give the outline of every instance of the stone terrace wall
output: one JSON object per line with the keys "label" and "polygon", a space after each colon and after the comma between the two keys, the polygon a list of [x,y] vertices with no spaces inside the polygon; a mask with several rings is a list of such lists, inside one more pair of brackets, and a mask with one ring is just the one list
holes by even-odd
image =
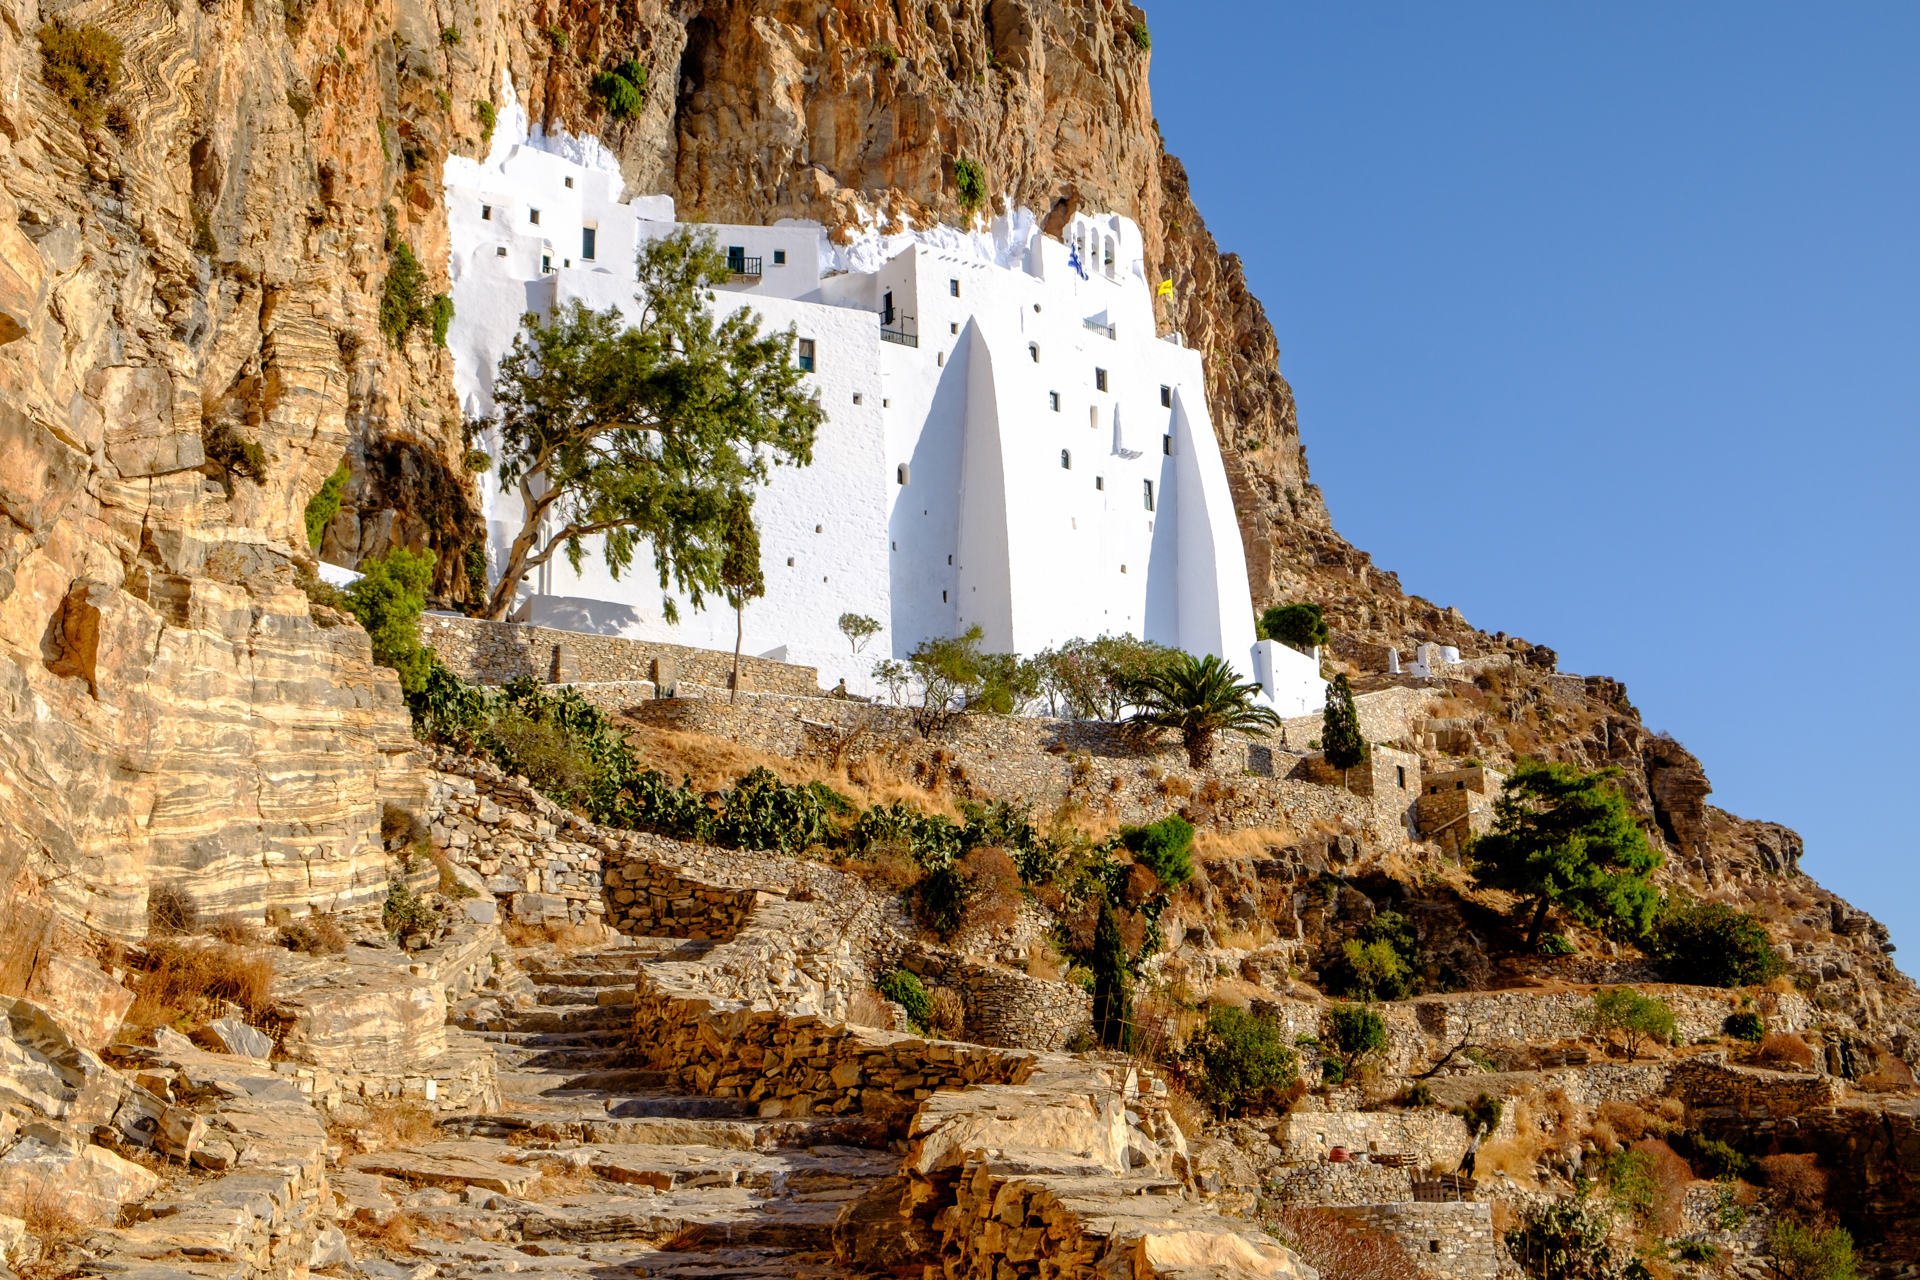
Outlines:
{"label": "stone terrace wall", "polygon": [[1428,1271],[1457,1280],[1493,1280],[1501,1274],[1504,1251],[1500,1248],[1492,1217],[1492,1206],[1484,1202],[1466,1201],[1439,1203],[1396,1203],[1338,1208],[1332,1211],[1350,1222],[1395,1237]]}
{"label": "stone terrace wall", "polygon": [[641,857],[607,861],[603,869],[607,922],[618,931],[633,936],[676,936],[694,939],[724,939],[734,937],[746,919],[755,899],[753,894],[684,877],[656,859]]}
{"label": "stone terrace wall", "polygon": [[1171,739],[1143,750],[1130,732],[1111,724],[1026,717],[964,716],[930,742],[919,738],[903,709],[838,699],[752,694],[731,706],[722,698],[633,699],[631,691],[580,686],[578,692],[607,710],[628,711],[644,724],[727,738],[772,755],[826,761],[843,752],[850,760],[880,755],[901,768],[937,777],[962,796],[1024,800],[1043,812],[1069,802],[1127,823],[1149,822],[1181,808],[1204,813],[1209,824],[1226,829],[1333,830],[1370,833],[1389,844],[1405,840],[1404,807],[1286,776],[1300,761],[1274,744],[1227,736],[1209,770],[1191,770],[1183,750]]}
{"label": "stone terrace wall", "polygon": [[1271,1180],[1265,1191],[1273,1200],[1283,1203],[1319,1206],[1342,1205],[1368,1205],[1411,1201],[1413,1194],[1413,1175],[1411,1171],[1356,1160],[1342,1163],[1318,1162],[1302,1164],[1283,1170]]}
{"label": "stone terrace wall", "polygon": [[[524,675],[543,682],[656,681],[661,663],[685,683],[725,689],[732,671],[732,654],[679,645],[433,613],[421,619],[421,637],[457,675],[476,682],[496,685]],[[818,673],[815,669],[743,655],[741,665],[744,688],[805,696],[819,696]]]}
{"label": "stone terrace wall", "polygon": [[954,990],[965,1002],[967,1035],[986,1045],[1047,1051],[1063,1050],[1078,1036],[1091,1033],[1091,994],[1069,983],[1044,981],[1022,972],[989,964],[947,951],[921,945],[910,948],[899,963],[928,982]]}

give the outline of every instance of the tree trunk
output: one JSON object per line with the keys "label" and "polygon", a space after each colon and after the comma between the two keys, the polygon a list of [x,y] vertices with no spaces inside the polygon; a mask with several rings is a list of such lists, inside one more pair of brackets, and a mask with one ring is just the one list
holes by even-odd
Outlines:
{"label": "tree trunk", "polygon": [[[536,514],[527,520],[513,542],[501,571],[501,576],[488,601],[484,615],[489,620],[504,620],[528,571],[527,564],[535,549],[534,545],[537,540],[540,515]],[[526,489],[522,486],[523,508],[529,504]]]}
{"label": "tree trunk", "polygon": [[1526,940],[1526,946],[1530,951],[1535,948],[1546,923],[1550,902],[1546,894],[1542,894],[1539,898],[1529,929]]}
{"label": "tree trunk", "polygon": [[733,705],[737,704],[738,694],[740,686],[741,658],[744,627],[744,612],[742,604],[736,604],[736,643],[733,655],[733,659],[729,703]]}
{"label": "tree trunk", "polygon": [[1198,728],[1186,731],[1185,742],[1191,768],[1197,769],[1206,769],[1212,757],[1214,746],[1214,731],[1210,729]]}

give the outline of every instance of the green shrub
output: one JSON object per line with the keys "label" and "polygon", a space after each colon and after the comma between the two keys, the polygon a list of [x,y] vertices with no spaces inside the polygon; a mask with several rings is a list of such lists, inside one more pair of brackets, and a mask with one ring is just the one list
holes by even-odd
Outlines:
{"label": "green shrub", "polygon": [[1260,638],[1276,640],[1303,653],[1311,653],[1315,648],[1329,643],[1329,631],[1321,607],[1314,603],[1297,602],[1291,604],[1271,606],[1258,618],[1257,633]]}
{"label": "green shrub", "polygon": [[1623,1040],[1628,1062],[1632,1062],[1642,1047],[1651,1042],[1672,1042],[1676,1029],[1675,1015],[1670,1006],[1656,997],[1647,996],[1634,989],[1622,987],[1609,989],[1595,994],[1584,1015],[1591,1030],[1609,1039],[1617,1035]]}
{"label": "green shrub", "polygon": [[555,802],[572,808],[589,802],[598,773],[590,756],[569,739],[563,730],[550,720],[537,719],[513,707],[498,707],[487,719],[481,736],[490,755],[506,770],[524,776],[533,787]]}
{"label": "green shrub", "polygon": [[452,47],[458,46],[461,42],[461,33],[456,26],[448,26],[441,29],[440,39],[443,46]]}
{"label": "green shrub", "polygon": [[1338,1004],[1329,1009],[1327,1017],[1328,1039],[1330,1047],[1340,1055],[1343,1079],[1350,1075],[1355,1065],[1361,1060],[1384,1049],[1387,1044],[1387,1034],[1383,1019],[1374,1010],[1358,1004]]}
{"label": "green shrub", "polygon": [[304,516],[306,535],[310,546],[317,549],[321,544],[326,528],[338,513],[351,475],[349,464],[343,459],[306,506]]}
{"label": "green shrub", "polygon": [[1725,1018],[1722,1025],[1723,1033],[1731,1038],[1749,1043],[1759,1043],[1766,1035],[1766,1025],[1764,1019],[1758,1014],[1749,1010],[1735,1011]]}
{"label": "green shrub", "polygon": [[1756,1162],[1724,1141],[1708,1137],[1696,1130],[1685,1130],[1671,1135],[1669,1142],[1690,1164],[1698,1176],[1718,1182],[1736,1179],[1751,1179],[1757,1170]]}
{"label": "green shrub", "polygon": [[567,51],[570,42],[568,33],[556,25],[549,25],[544,29],[544,33],[550,45],[554,52],[563,54]]}
{"label": "green shrub", "polygon": [[397,671],[403,691],[415,695],[425,689],[432,654],[420,641],[418,625],[432,577],[434,558],[432,551],[414,552],[397,547],[385,556],[364,560],[360,566],[361,578],[345,590],[347,608],[358,618],[372,643],[374,660]]}
{"label": "green shrub", "polygon": [[900,52],[892,43],[882,39],[876,39],[868,47],[868,54],[888,69],[894,68],[900,60]]}
{"label": "green shrub", "polygon": [[1492,1133],[1497,1127],[1503,1115],[1503,1103],[1487,1093],[1479,1093],[1470,1104],[1452,1109],[1451,1113],[1459,1117],[1467,1126],[1470,1132]]}
{"label": "green shrub", "polygon": [[437,907],[423,897],[414,893],[403,880],[397,878],[390,881],[389,893],[382,911],[382,926],[397,939],[403,939],[409,934],[430,932],[440,924],[441,914]]}
{"label": "green shrub", "polygon": [[1608,1243],[1611,1224],[1606,1211],[1584,1198],[1557,1200],[1528,1211],[1519,1225],[1504,1236],[1508,1252],[1525,1274],[1537,1280],[1619,1280],[1624,1266]]}
{"label": "green shrub", "polygon": [[954,163],[954,181],[962,211],[973,211],[984,202],[987,192],[986,180],[984,170],[976,161],[964,156],[956,159]]}
{"label": "green shrub", "polygon": [[715,842],[738,848],[796,853],[826,842],[832,833],[831,814],[847,809],[847,801],[819,783],[796,787],[784,783],[768,769],[758,768],[741,778],[728,793],[714,829]]}
{"label": "green shrub", "polygon": [[426,272],[413,252],[404,241],[394,247],[382,294],[379,311],[379,326],[390,345],[398,347],[412,329],[426,325],[432,318],[432,305],[426,294]]}
{"label": "green shrub", "polygon": [[958,863],[951,862],[931,870],[914,886],[913,899],[916,916],[922,925],[944,938],[951,937],[963,923],[972,887]]}
{"label": "green shrub", "polygon": [[636,59],[630,57],[612,69],[596,74],[591,81],[590,90],[611,116],[622,119],[639,114],[646,101],[647,70]]}
{"label": "green shrub", "polygon": [[1361,729],[1354,697],[1347,676],[1339,672],[1328,685],[1325,705],[1323,709],[1322,749],[1325,760],[1331,767],[1346,770],[1364,763],[1368,757],[1369,748]]}
{"label": "green shrub", "polygon": [[1768,1253],[1781,1280],[1856,1280],[1859,1274],[1852,1236],[1840,1227],[1826,1228],[1804,1224],[1791,1218],[1775,1221],[1768,1239]]}
{"label": "green shrub", "polygon": [[870,857],[883,851],[911,858],[916,864],[929,869],[948,865],[965,851],[964,830],[943,817],[924,814],[900,802],[888,806],[868,808],[857,820],[848,834],[849,849],[857,856]]}
{"label": "green shrub", "polygon": [[1614,1206],[1643,1223],[1650,1220],[1659,1203],[1660,1190],[1656,1181],[1654,1159],[1648,1152],[1635,1149],[1614,1153],[1600,1162],[1600,1172]]}
{"label": "green shrub", "polygon": [[1654,928],[1653,949],[1674,980],[1729,988],[1763,983],[1785,972],[1785,962],[1773,945],[1764,925],[1753,914],[1720,903],[1667,905]]}
{"label": "green shrub", "polygon": [[877,986],[884,997],[902,1006],[913,1029],[923,1034],[931,1023],[932,999],[919,978],[910,972],[897,969],[883,977]]}
{"label": "green shrub", "polygon": [[1577,949],[1572,941],[1563,933],[1550,931],[1542,933],[1536,947],[1538,954],[1549,957],[1562,957],[1574,954]]}
{"label": "green shrub", "polygon": [[1178,815],[1170,815],[1146,826],[1122,828],[1121,843],[1134,855],[1135,861],[1151,870],[1167,890],[1176,889],[1190,880],[1193,874],[1191,851],[1194,835],[1194,826]]}
{"label": "green shrub", "polygon": [[1344,941],[1338,954],[1323,966],[1323,979],[1330,994],[1358,1000],[1398,1000],[1412,994],[1417,987],[1418,939],[1411,922],[1397,912],[1381,911],[1368,921],[1357,937]]}
{"label": "green shrub", "polygon": [[203,451],[208,459],[223,468],[229,477],[242,477],[259,483],[268,476],[269,458],[263,447],[256,441],[241,435],[231,424],[224,422],[203,423],[202,434]]}
{"label": "green shrub", "polygon": [[106,117],[106,99],[119,83],[123,64],[123,46],[116,37],[94,25],[72,25],[57,19],[42,26],[37,32],[42,54],[41,71],[43,81],[62,99],[74,116],[86,125],[99,125]]}
{"label": "green shrub", "polygon": [[1149,51],[1151,47],[1151,36],[1149,26],[1143,17],[1134,21],[1129,30],[1129,35],[1137,49],[1143,53]]}
{"label": "green shrub", "polygon": [[490,100],[482,100],[475,103],[476,116],[481,126],[482,145],[490,143],[497,124],[497,111],[494,103]]}
{"label": "green shrub", "polygon": [[1234,1115],[1284,1104],[1286,1091],[1298,1081],[1298,1058],[1279,1021],[1230,1006],[1211,1009],[1205,1022],[1187,1042],[1181,1063],[1193,1095],[1220,1115]]}
{"label": "green shrub", "polygon": [[454,304],[449,294],[435,295],[429,307],[429,320],[435,345],[445,348],[451,322],[454,317]]}
{"label": "green shrub", "polygon": [[1720,1249],[1711,1242],[1703,1239],[1682,1239],[1672,1243],[1672,1257],[1679,1261],[1697,1263],[1715,1263],[1720,1257]]}

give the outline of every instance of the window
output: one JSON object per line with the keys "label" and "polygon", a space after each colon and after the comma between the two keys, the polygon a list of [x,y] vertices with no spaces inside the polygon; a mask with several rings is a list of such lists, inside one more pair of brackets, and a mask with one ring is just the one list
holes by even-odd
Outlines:
{"label": "window", "polygon": [[542,274],[551,273],[552,269],[551,264],[551,256],[548,254],[543,254],[541,258],[541,270]]}
{"label": "window", "polygon": [[1160,396],[1162,407],[1171,407],[1172,388],[1167,385],[1160,386]]}
{"label": "window", "polygon": [[582,261],[592,261],[596,258],[597,244],[597,228],[593,226],[586,226],[582,228],[581,253]]}
{"label": "window", "polygon": [[898,486],[907,486],[910,482],[910,468],[909,464],[903,463],[898,465],[896,474]]}
{"label": "window", "polygon": [[506,246],[496,246],[496,256],[501,257],[506,257],[508,253]]}
{"label": "window", "polygon": [[1153,480],[1143,480],[1143,497],[1145,510],[1151,511],[1155,509]]}
{"label": "window", "polygon": [[883,327],[893,325],[895,318],[894,296],[892,290],[887,290],[884,294],[881,321]]}
{"label": "window", "polygon": [[529,222],[533,225],[539,225],[541,220],[540,209],[534,208],[529,210]]}
{"label": "window", "polygon": [[816,355],[815,340],[802,337],[798,342],[798,360],[799,366],[803,371],[812,372],[816,370]]}
{"label": "window", "polygon": [[1108,376],[1107,371],[1103,368],[1095,368],[1095,381],[1096,389],[1103,392],[1108,390]]}
{"label": "window", "polygon": [[1071,469],[1071,457],[1070,450],[1062,449],[1060,452],[1060,464],[1063,469]]}
{"label": "window", "polygon": [[1028,348],[1031,360],[1037,364],[1040,360],[1040,350],[1037,343],[1030,343]]}
{"label": "window", "polygon": [[855,405],[859,405],[863,404],[863,393],[858,392],[854,392],[852,396],[852,400]]}
{"label": "window", "polygon": [[1171,433],[1163,435],[1163,454],[1167,456],[1172,456],[1174,452],[1174,439]]}
{"label": "window", "polygon": [[949,595],[948,591],[943,590],[942,597],[943,604],[949,602]]}
{"label": "window", "polygon": [[1095,476],[1095,487],[1097,491],[1104,491],[1104,476]]}
{"label": "window", "polygon": [[1407,784],[1406,779],[1406,771],[1404,766],[1396,766],[1396,776],[1397,784],[1400,789],[1406,789]]}
{"label": "window", "polygon": [[491,204],[482,204],[481,215],[482,220],[488,221],[492,221],[493,207]]}
{"label": "window", "polygon": [[788,567],[794,567],[796,563],[795,557],[787,557],[786,563]]}
{"label": "window", "polygon": [[571,176],[564,177],[564,186],[568,189],[572,189],[575,185],[575,179]]}
{"label": "window", "polygon": [[773,261],[774,265],[779,266],[786,265],[787,259],[787,255],[785,250],[777,249],[773,251]]}
{"label": "window", "polygon": [[1061,400],[1058,391],[1048,391],[1049,406],[1053,412],[1060,412],[1061,408]]}
{"label": "window", "polygon": [[950,323],[950,334],[954,335],[958,335],[960,328],[959,323],[956,321]]}
{"label": "window", "polygon": [[961,296],[960,281],[956,278],[952,278],[949,283],[950,287],[950,296],[957,298]]}

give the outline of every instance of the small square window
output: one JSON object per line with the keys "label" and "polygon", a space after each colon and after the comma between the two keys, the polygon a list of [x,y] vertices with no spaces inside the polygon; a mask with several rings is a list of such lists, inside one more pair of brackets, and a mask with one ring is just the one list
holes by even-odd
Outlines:
{"label": "small square window", "polygon": [[816,348],[814,339],[803,338],[798,340],[798,364],[803,371],[814,372],[816,368]]}
{"label": "small square window", "polygon": [[492,221],[493,207],[491,204],[482,204],[481,215],[482,220],[488,221]]}
{"label": "small square window", "polygon": [[504,246],[496,246],[496,257],[506,257],[508,254],[508,249]]}
{"label": "small square window", "polygon": [[956,277],[949,281],[950,287],[950,296],[957,298],[961,296],[960,282]]}
{"label": "small square window", "polygon": [[774,265],[778,266],[787,264],[787,254],[785,250],[775,249],[772,256]]}
{"label": "small square window", "polygon": [[852,395],[852,400],[855,405],[859,405],[863,404],[863,394],[859,392],[854,392]]}
{"label": "small square window", "polygon": [[960,324],[956,321],[950,323],[950,334],[954,335],[958,335],[960,328]]}
{"label": "small square window", "polygon": [[568,189],[572,189],[575,185],[574,177],[568,176],[564,178],[564,186]]}
{"label": "small square window", "polygon": [[1163,407],[1171,407],[1172,388],[1167,385],[1160,386],[1160,393],[1161,403]]}
{"label": "small square window", "polygon": [[529,210],[529,222],[533,225],[539,225],[541,221],[541,211],[536,208]]}
{"label": "small square window", "polygon": [[1103,392],[1108,389],[1108,374],[1106,369],[1102,368],[1095,368],[1095,381],[1096,389]]}
{"label": "small square window", "polygon": [[1060,412],[1061,408],[1061,401],[1060,394],[1056,391],[1050,391],[1048,394],[1049,404],[1052,411],[1056,412]]}

